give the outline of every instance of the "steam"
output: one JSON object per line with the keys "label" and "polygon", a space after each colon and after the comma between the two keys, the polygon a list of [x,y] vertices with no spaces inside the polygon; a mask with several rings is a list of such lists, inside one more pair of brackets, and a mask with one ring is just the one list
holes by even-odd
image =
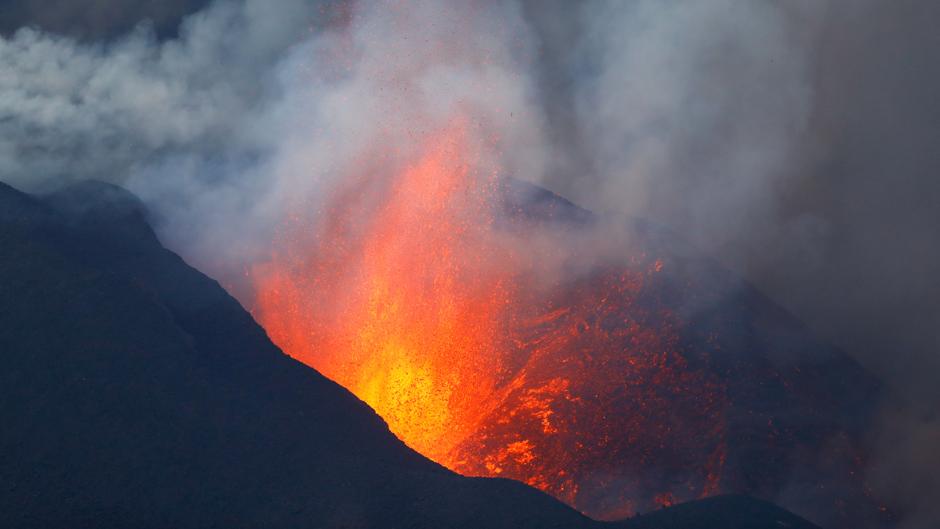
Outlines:
{"label": "steam", "polygon": [[179,39],[159,44],[145,25],[114,44],[80,45],[69,39],[45,34],[29,28],[20,30],[10,39],[0,40],[0,60],[4,74],[0,79],[2,127],[0,170],[11,182],[36,187],[66,179],[126,179],[137,166],[169,154],[182,152],[205,153],[218,152],[244,131],[244,110],[257,108],[266,77],[258,77],[307,28],[296,13],[304,2],[285,2],[281,10],[262,9],[261,2],[248,1],[242,4],[220,3],[184,21]]}
{"label": "steam", "polygon": [[[138,193],[164,218],[164,238],[213,272],[232,262],[250,263],[253,243],[264,240],[286,198],[317,197],[317,188],[346,170],[377,145],[404,158],[423,131],[437,129],[460,105],[479,120],[479,137],[499,137],[492,162],[504,172],[541,183],[589,207],[650,218],[678,228],[696,244],[727,250],[738,239],[735,228],[745,222],[770,227],[778,221],[775,184],[786,179],[808,118],[812,93],[807,53],[813,37],[814,2],[792,3],[786,7],[724,0],[716,2],[607,2],[573,9],[537,3],[444,8],[436,3],[329,6],[292,0],[270,10],[259,0],[215,3],[183,22],[177,39],[161,42],[144,26],[111,45],[86,45],[26,28],[0,43],[0,64],[7,73],[0,82],[0,174],[16,185],[39,190],[72,179],[114,179]],[[568,65],[540,63],[537,48],[551,46],[558,30],[568,31]],[[568,9],[578,27],[545,26]],[[798,219],[791,230],[813,230],[815,219]]]}
{"label": "steam", "polygon": [[478,138],[493,138],[491,150],[517,153],[498,162],[504,171],[519,174],[539,174],[540,124],[526,73],[529,36],[519,11],[514,5],[455,7],[446,11],[431,3],[324,6],[298,0],[269,9],[264,1],[219,2],[183,21],[179,38],[159,43],[145,26],[111,45],[86,45],[26,28],[0,43],[0,64],[6,73],[0,82],[0,174],[15,185],[38,191],[70,180],[113,179],[140,195],[161,217],[162,236],[196,263],[223,277],[232,277],[232,266],[248,266],[259,253],[288,201],[307,200],[314,207],[318,190],[378,149],[403,160],[427,132],[438,129],[459,110],[474,117]]}
{"label": "steam", "polygon": [[[916,475],[923,485],[907,492],[911,528],[929,524],[937,467],[892,452],[900,441],[923,454],[936,438],[938,394],[931,389],[938,368],[936,291],[923,293],[940,259],[936,245],[936,186],[916,192],[940,165],[938,155],[925,155],[938,135],[919,105],[937,91],[939,77],[911,73],[936,67],[923,50],[937,49],[926,21],[939,10],[906,0],[893,10],[847,0],[778,2],[712,1],[553,2],[439,3],[431,1],[345,4],[291,0],[216,1],[183,21],[175,37],[161,40],[146,23],[110,42],[83,42],[25,27],[0,40],[0,178],[25,190],[42,191],[83,179],[111,180],[127,187],[151,205],[164,241],[238,293],[244,268],[263,258],[286,203],[314,208],[333,180],[361,166],[371,153],[382,152],[388,165],[403,163],[428,131],[439,129],[458,111],[471,115],[488,164],[502,172],[537,182],[591,208],[651,219],[668,226],[752,280],[915,401],[925,403],[919,411],[887,414],[876,443],[882,449],[872,474],[880,491],[892,493],[899,476]],[[912,37],[893,35],[898,54],[876,55],[880,20],[893,20]],[[909,190],[888,206],[847,206],[841,198],[879,205],[886,173]],[[860,50],[879,64],[894,64],[897,56],[911,59],[910,69],[884,70],[863,62],[853,71],[839,69]],[[901,116],[875,111],[887,96]],[[858,136],[868,125],[887,132],[885,138]],[[903,237],[888,228],[902,221]]]}
{"label": "steam", "polygon": [[[597,76],[578,88],[575,94],[579,122],[587,139],[584,143],[597,171],[593,184],[574,191],[581,202],[692,227],[690,238],[724,246],[742,220],[774,210],[774,181],[785,177],[800,135],[805,129],[811,101],[810,74],[806,59],[812,28],[801,28],[782,7],[769,3],[729,1],[700,3],[651,2],[611,3],[584,10],[586,28],[582,56],[596,60]],[[809,11],[809,4],[791,3],[786,9]],[[654,211],[664,206],[669,210],[668,217]],[[716,216],[715,211],[729,211],[733,214]]]}

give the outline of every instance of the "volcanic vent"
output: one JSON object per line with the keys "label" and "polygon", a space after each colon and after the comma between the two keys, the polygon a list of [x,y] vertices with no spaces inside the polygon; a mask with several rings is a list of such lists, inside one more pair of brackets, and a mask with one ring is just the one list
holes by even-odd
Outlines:
{"label": "volcanic vent", "polygon": [[805,479],[813,488],[790,502],[809,515],[834,512],[842,523],[853,515],[839,510],[866,498],[856,474],[862,457],[855,447],[873,387],[865,373],[839,353],[812,340],[802,328],[765,299],[664,235],[639,224],[616,229],[552,194],[476,168],[486,166],[471,140],[472,122],[459,117],[430,137],[417,156],[394,168],[369,166],[338,184],[324,203],[293,205],[268,261],[252,268],[253,313],[283,350],[345,386],[376,410],[403,441],[432,459],[464,475],[509,477],[540,488],[593,517],[611,519],[721,492],[744,492],[773,498]]}

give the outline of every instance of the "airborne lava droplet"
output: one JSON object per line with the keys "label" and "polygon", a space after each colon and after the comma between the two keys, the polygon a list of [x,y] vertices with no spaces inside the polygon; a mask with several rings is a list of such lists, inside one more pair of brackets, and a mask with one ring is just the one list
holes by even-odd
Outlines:
{"label": "airborne lava droplet", "polygon": [[570,278],[545,280],[565,239],[534,221],[507,216],[501,176],[480,172],[471,121],[458,116],[447,126],[429,135],[418,155],[400,167],[382,167],[347,177],[316,214],[289,213],[269,262],[255,267],[251,274],[256,293],[253,313],[283,350],[346,387],[375,409],[404,442],[435,461],[466,475],[509,477],[529,483],[594,516],[609,518],[632,514],[635,509],[718,492],[724,456],[722,418],[726,401],[723,387],[703,370],[691,366],[677,349],[677,320],[667,311],[645,309],[637,301],[645,282],[662,271],[664,263],[641,256]]}

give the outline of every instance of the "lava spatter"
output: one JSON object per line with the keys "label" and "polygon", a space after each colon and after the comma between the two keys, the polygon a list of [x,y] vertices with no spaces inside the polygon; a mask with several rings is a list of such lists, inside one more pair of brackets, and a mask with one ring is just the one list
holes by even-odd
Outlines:
{"label": "lava spatter", "polygon": [[253,312],[282,349],[348,388],[377,411],[404,442],[435,461],[466,475],[508,477],[533,485],[590,514],[610,519],[654,506],[657,497],[689,499],[717,491],[721,472],[723,389],[707,372],[689,364],[677,346],[676,318],[666,310],[650,310],[637,301],[645,283],[662,271],[663,262],[638,258],[547,285],[541,279],[557,254],[557,246],[531,243],[525,230],[503,229],[500,175],[477,172],[479,154],[471,147],[469,121],[459,117],[430,136],[415,158],[393,170],[354,175],[341,184],[317,215],[290,215],[270,261],[252,269],[256,295]]}

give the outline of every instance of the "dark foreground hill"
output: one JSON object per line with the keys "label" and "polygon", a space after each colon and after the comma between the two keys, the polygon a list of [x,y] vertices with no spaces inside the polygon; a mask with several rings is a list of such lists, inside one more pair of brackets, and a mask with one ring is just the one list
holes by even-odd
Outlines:
{"label": "dark foreground hill", "polygon": [[[511,481],[460,477],[421,457],[396,439],[378,416],[347,391],[278,351],[251,317],[217,284],[162,247],[147,224],[138,201],[121,190],[101,184],[85,184],[39,201],[0,183],[0,524],[4,527],[134,528],[473,527],[601,527],[539,491]],[[744,498],[718,499],[685,511],[669,508],[649,518],[626,522],[624,526],[684,528],[701,527],[745,528],[814,527],[776,507]]]}

